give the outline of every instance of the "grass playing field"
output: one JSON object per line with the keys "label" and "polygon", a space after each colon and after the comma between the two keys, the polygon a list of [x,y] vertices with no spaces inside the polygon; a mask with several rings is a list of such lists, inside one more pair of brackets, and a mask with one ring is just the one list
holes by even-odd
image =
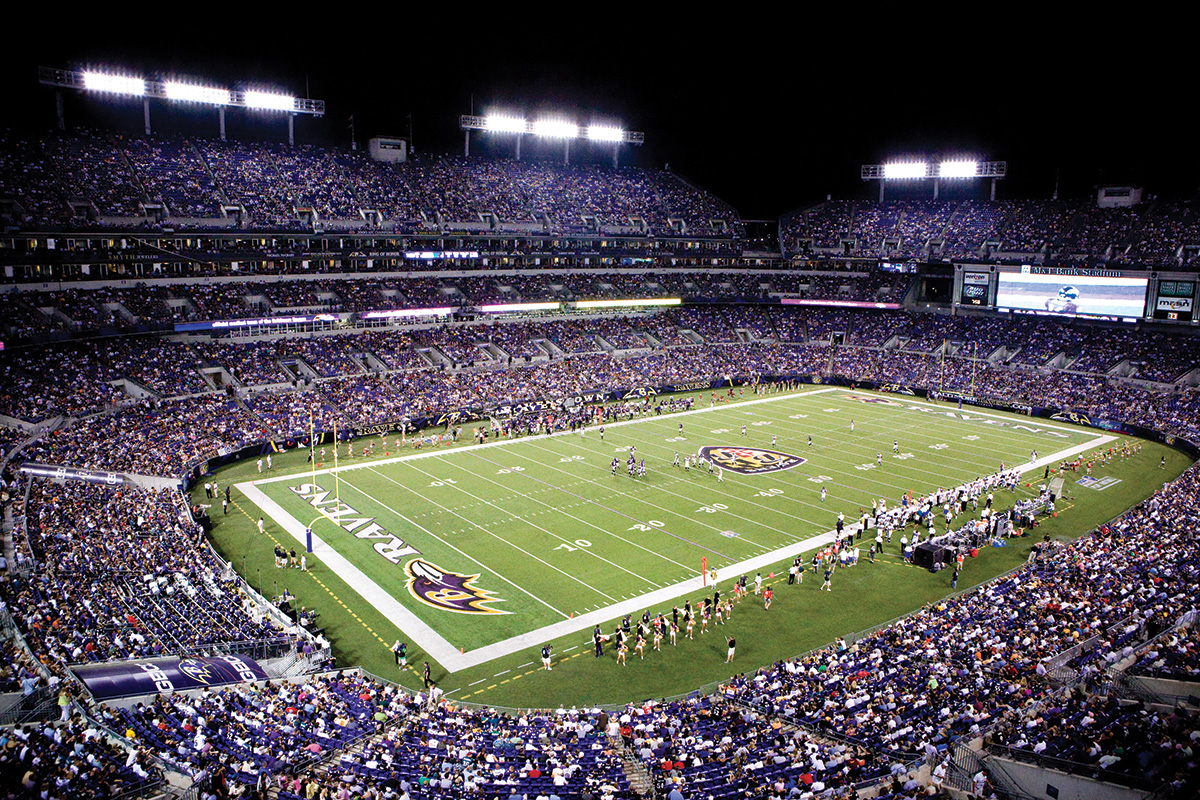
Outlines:
{"label": "grass playing field", "polygon": [[[282,581],[301,601],[319,608],[341,657],[387,674],[388,646],[396,635],[410,643],[410,660],[431,659],[442,687],[485,702],[605,702],[682,691],[721,676],[725,633],[738,636],[741,667],[765,663],[896,616],[948,592],[948,579],[902,564],[894,548],[876,563],[839,571],[833,593],[817,594],[813,576],[799,588],[779,585],[792,558],[827,541],[839,511],[852,523],[874,498],[895,506],[903,494],[954,486],[1007,466],[1024,465],[1034,483],[1071,453],[1089,453],[1117,438],[1100,431],[1020,416],[830,387],[814,387],[802,392],[730,399],[711,408],[705,395],[694,411],[639,418],[571,434],[472,444],[468,428],[457,446],[396,450],[393,436],[375,447],[374,457],[307,465],[305,452],[279,457],[272,475],[232,471],[243,479],[232,525],[216,532],[218,546],[249,574],[251,552],[257,565],[248,579],[271,595]],[[657,676],[614,680],[591,663],[590,633],[596,624],[611,633],[614,618],[665,610],[706,593],[699,574],[702,562],[715,569],[723,591],[741,574],[761,574],[778,592],[778,602],[766,615],[756,597],[743,601],[735,618],[703,646],[686,641],[672,654],[655,654]],[[1138,498],[1134,474],[1117,479],[1118,468],[1115,464],[1103,491],[1073,485],[1060,509],[1077,524],[1107,519]],[[301,550],[310,524],[315,542],[309,573],[268,568],[260,567],[274,542]],[[548,641],[575,681],[544,673],[539,689],[511,684],[518,677],[532,678],[531,657]],[[1021,547],[985,554],[960,588],[1019,563]],[[713,454],[723,470],[672,465],[704,448],[727,448]],[[1163,452],[1171,454],[1170,478],[1187,463],[1175,450],[1149,448],[1134,460],[1156,467]],[[647,468],[645,477],[629,477],[625,464],[632,446]],[[259,515],[266,517],[266,541],[251,532]],[[997,501],[1002,509],[1014,500],[1005,493]]]}

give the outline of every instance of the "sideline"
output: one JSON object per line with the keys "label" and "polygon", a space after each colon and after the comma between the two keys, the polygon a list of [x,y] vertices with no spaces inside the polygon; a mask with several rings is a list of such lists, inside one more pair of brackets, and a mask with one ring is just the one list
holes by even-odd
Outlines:
{"label": "sideline", "polygon": [[[434,449],[390,458],[363,460],[358,462],[315,470],[316,476],[385,465],[461,452],[512,445],[520,442],[533,441],[578,434],[570,431],[557,431],[552,433],[498,440],[486,443],[458,446],[448,449]],[[694,409],[687,411],[671,412],[661,417],[652,416],[609,423],[602,425],[607,429],[642,423],[657,419],[676,418],[703,413],[723,411],[738,407],[781,401],[836,391],[844,387],[826,387],[814,390],[784,393],[780,396],[738,401],[734,404]],[[305,476],[310,476],[314,474],[311,470],[255,480],[253,484],[259,485],[296,479]],[[584,431],[596,431],[600,426],[585,426]]]}

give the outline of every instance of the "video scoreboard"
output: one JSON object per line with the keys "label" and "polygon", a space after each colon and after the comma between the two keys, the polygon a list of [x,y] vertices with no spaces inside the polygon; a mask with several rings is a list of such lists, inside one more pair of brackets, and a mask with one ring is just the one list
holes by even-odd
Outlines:
{"label": "video scoreboard", "polygon": [[1092,318],[1102,320],[1126,322],[1149,320],[1186,324],[1200,324],[1200,276],[1195,273],[1152,273],[1143,271],[1021,265],[956,264],[953,295],[955,306],[981,308],[1010,313]]}

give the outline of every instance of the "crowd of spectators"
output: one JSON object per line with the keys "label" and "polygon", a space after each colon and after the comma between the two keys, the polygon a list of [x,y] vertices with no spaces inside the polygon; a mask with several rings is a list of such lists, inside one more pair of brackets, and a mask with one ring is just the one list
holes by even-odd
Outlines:
{"label": "crowd of spectators", "polygon": [[67,344],[54,347],[37,347],[24,350],[9,350],[0,355],[0,413],[31,422],[37,422],[57,414],[80,416],[98,412],[128,401],[129,397],[110,383],[117,377],[100,360],[94,348],[84,344]]}
{"label": "crowd of spectators", "polygon": [[[1082,685],[1103,686],[1106,672],[1123,660],[1133,660],[1132,674],[1155,674],[1170,663],[1182,666],[1181,678],[1195,677],[1194,630],[1174,630],[1152,644],[1137,661],[1131,635],[1140,626],[1153,631],[1171,627],[1189,603],[1180,601],[1192,596],[1200,569],[1196,556],[1197,498],[1200,494],[1200,468],[1193,466],[1179,479],[1113,523],[1071,546],[1059,545],[1067,559],[1047,580],[1032,581],[1029,590],[1041,596],[1042,607],[1052,613],[1044,622],[1031,622],[1043,636],[1058,627],[1074,641],[1096,641],[1070,662],[1084,677],[1095,677]],[[1167,784],[1180,797],[1196,792],[1195,746],[1197,723],[1195,712],[1151,709],[1138,700],[1120,703],[1110,691],[1093,695],[1073,694],[1029,707],[996,732],[993,741],[1013,752],[1059,759],[1058,768],[1069,762],[1091,776],[1112,782],[1153,786]]]}
{"label": "crowd of spectators", "polygon": [[1200,225],[1192,201],[1159,201],[1131,208],[1101,208],[1093,202],[1066,201],[1004,200],[986,203],[972,200],[890,200],[886,202],[833,200],[784,216],[779,223],[780,246],[785,257],[842,256],[900,258],[989,259],[1006,254],[1051,254],[1067,263],[1091,260],[1148,267],[1181,267],[1190,264],[1200,240]]}
{"label": "crowd of spectators", "polygon": [[[80,130],[28,139],[0,132],[0,195],[15,200],[5,207],[5,220],[16,227],[159,227],[165,219],[181,227],[311,230],[324,221],[357,227],[374,226],[405,233],[435,230],[485,232],[509,229],[518,236],[549,233],[684,236],[735,241],[744,235],[742,222],[733,208],[668,171],[457,157],[428,157],[395,164],[376,163],[364,154],[309,146],[160,137],[130,138],[107,132]],[[1132,208],[1099,208],[1094,201],[1032,200],[948,200],[828,201],[781,218],[778,239],[784,257],[988,258],[1010,254],[1046,254],[1068,263],[1090,260],[1150,267],[1188,266],[1200,251],[1200,222],[1191,201],[1154,200]]]}
{"label": "crowd of spectators", "polygon": [[79,419],[43,435],[23,451],[24,458],[44,463],[67,464],[100,470],[124,471],[152,475],[183,475],[193,465],[219,454],[234,452],[244,445],[269,439],[273,433],[241,405],[223,395],[206,395],[195,398],[158,401],[143,401],[108,414]]}
{"label": "crowd of spectators", "polygon": [[68,720],[18,725],[0,732],[0,785],[6,798],[45,798],[49,800],[102,800],[137,791],[150,792],[161,789],[163,771],[146,752],[113,742],[106,733],[77,714]]}
{"label": "crowd of spectators", "polygon": [[742,234],[740,218],[727,204],[664,170],[430,156],[395,164],[379,164],[360,154],[311,146],[179,138],[129,138],[102,132],[51,133],[31,142],[8,134],[0,138],[0,191],[21,199],[24,214],[12,223],[70,223],[71,209],[81,204],[96,209],[94,214],[82,214],[79,223],[103,220],[130,225],[148,222],[150,209],[161,207],[165,217],[222,227],[226,208],[236,208],[242,227],[310,228],[316,219],[362,223],[368,211],[379,215],[388,228],[414,232],[435,227],[466,230],[498,223],[537,231],[658,233],[731,238]]}
{"label": "crowd of spectators", "polygon": [[734,687],[739,701],[812,730],[822,730],[891,756],[943,753],[955,740],[1007,729],[996,722],[1019,723],[995,739],[1016,747],[1096,765],[1103,779],[1116,775],[1149,779],[1153,785],[1194,786],[1194,716],[1150,715],[1141,706],[1119,707],[1110,701],[1055,695],[1048,668],[1060,657],[1082,676],[1095,675],[1125,654],[1142,631],[1171,623],[1185,607],[1178,599],[1193,596],[1200,568],[1195,552],[1198,467],[1194,468],[1123,518],[1072,544],[1044,544],[1031,564],[1013,574],[965,594],[943,600],[864,638],[776,664]]}
{"label": "crowd of spectators", "polygon": [[1195,683],[1200,681],[1200,627],[1194,624],[1187,629],[1173,630],[1156,642],[1147,650],[1141,654],[1136,662],[1127,669],[1129,674]]}
{"label": "crowd of spectators", "polygon": [[273,777],[291,775],[310,767],[325,751],[345,749],[349,744],[382,730],[385,725],[412,712],[414,698],[390,685],[351,672],[324,674],[295,682],[281,681],[204,690],[193,695],[163,694],[129,708],[99,708],[96,717],[109,727],[126,732],[126,736],[173,768],[191,776],[220,769],[230,783],[256,786],[262,777],[269,786]]}
{"label": "crowd of spectators", "polygon": [[1081,692],[1026,715],[1010,732],[996,738],[1004,744],[992,750],[995,754],[1040,762],[1056,769],[1076,772],[1106,782],[1143,788],[1166,786],[1180,798],[1196,790],[1194,742],[1196,727],[1195,715],[1182,709],[1171,711],[1149,708],[1141,702],[1123,703],[1114,696],[1089,696]]}
{"label": "crowd of spectators", "polygon": [[17,544],[28,549],[36,568],[31,573],[14,575],[1,582],[4,601],[41,661],[61,665],[116,659],[197,653],[211,643],[266,639],[284,635],[241,591],[238,580],[218,567],[178,492],[34,480],[25,512],[27,542]]}
{"label": "crowd of spectators", "polygon": [[[30,451],[51,460],[70,454],[77,464],[177,475],[190,463],[270,435],[292,435],[307,427],[311,408],[319,425],[360,426],[416,414],[570,395],[578,392],[761,374],[805,374],[928,387],[1131,422],[1189,438],[1200,436],[1195,388],[1169,382],[1189,375],[1200,362],[1196,337],[1076,324],[1066,326],[1036,318],[959,317],[857,309],[775,308],[770,311],[734,306],[677,308],[649,314],[458,325],[375,328],[323,336],[181,342],[145,337],[13,349],[0,355],[5,390],[0,395],[0,412],[33,423],[61,415],[76,421],[40,438]],[[829,341],[834,332],[845,336],[842,345]],[[363,372],[386,372],[378,381]]]}

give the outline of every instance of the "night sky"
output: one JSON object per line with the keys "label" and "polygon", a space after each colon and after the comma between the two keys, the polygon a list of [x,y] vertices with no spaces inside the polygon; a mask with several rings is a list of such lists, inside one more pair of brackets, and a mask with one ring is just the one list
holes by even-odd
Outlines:
{"label": "night sky", "polygon": [[[1200,185],[1194,55],[1172,39],[1184,21],[1100,18],[1100,11],[1068,24],[962,8],[959,26],[938,22],[944,11],[878,16],[863,7],[823,10],[808,6],[731,20],[690,5],[673,14],[628,7],[556,7],[551,12],[509,4],[478,13],[470,5],[445,7],[440,14],[403,12],[371,18],[357,5],[349,22],[331,22],[331,6],[299,20],[293,8],[285,19],[231,7],[201,23],[163,6],[164,21],[146,21],[154,9],[140,6],[139,19],[91,24],[47,20],[8,32],[19,44],[0,54],[11,91],[4,112],[4,126],[47,128],[54,123],[53,91],[36,83],[36,68],[105,65],[206,79],[227,85],[252,82],[327,101],[326,117],[297,119],[297,141],[347,146],[351,114],[360,146],[375,134],[408,136],[411,124],[416,154],[462,153],[458,116],[464,113],[563,111],[579,120],[617,121],[646,135],[646,146],[623,151],[622,162],[669,168],[727,200],[747,219],[771,218],[826,197],[872,197],[879,188],[859,181],[859,167],[897,155],[966,154],[1010,164],[998,196],[1049,198],[1058,183],[1060,197],[1087,197],[1099,183],[1141,184],[1149,194],[1190,198]],[[140,103],[108,106],[71,95],[67,100],[67,123],[141,130]],[[156,103],[151,109],[158,129],[215,136],[215,113],[173,110]],[[278,121],[229,113],[230,138],[284,138],[286,127]],[[475,139],[473,153],[508,154],[510,145]]]}

